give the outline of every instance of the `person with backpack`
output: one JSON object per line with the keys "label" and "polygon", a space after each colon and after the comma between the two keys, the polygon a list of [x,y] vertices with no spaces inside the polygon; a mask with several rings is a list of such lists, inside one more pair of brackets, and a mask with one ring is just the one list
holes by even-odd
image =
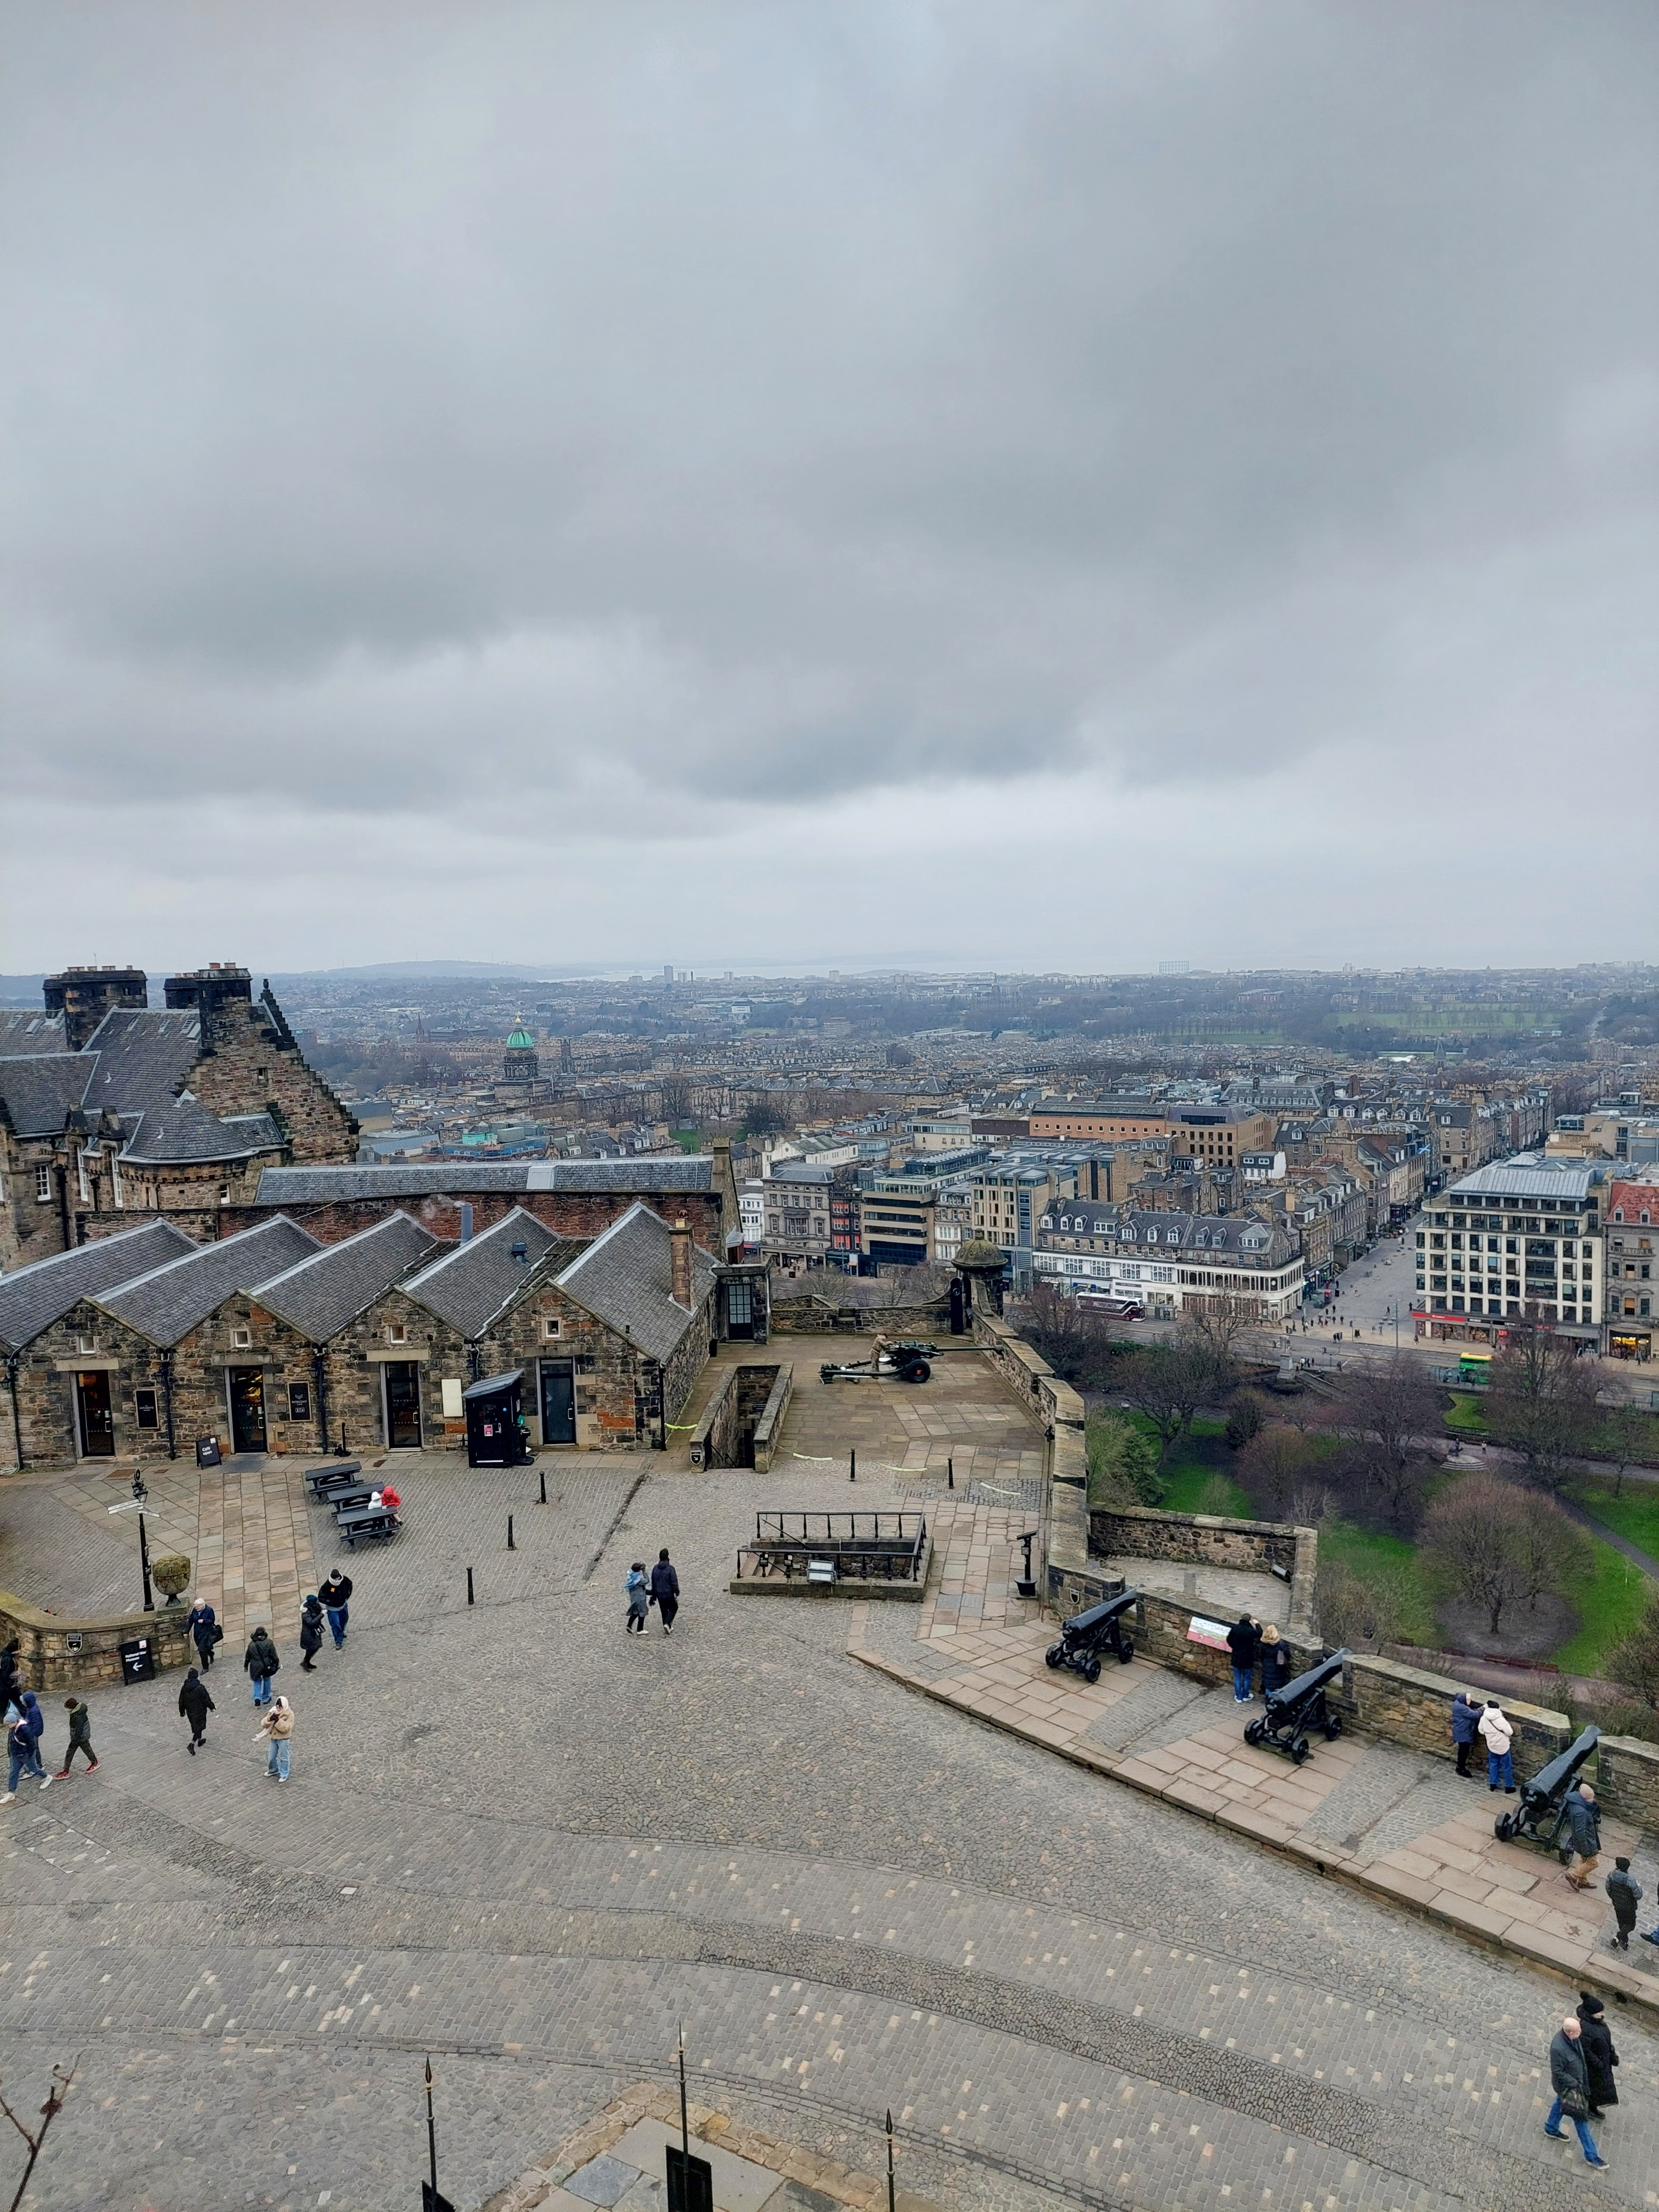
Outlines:
{"label": "person with backpack", "polygon": [[663,1547],[650,1575],[650,1601],[656,1605],[662,1620],[665,1635],[672,1635],[674,1620],[678,1611],[680,1588],[677,1573],[671,1562],[667,1547]]}
{"label": "person with backpack", "polygon": [[27,1720],[20,1709],[7,1731],[8,1777],[5,1791],[0,1795],[0,1802],[9,1803],[15,1800],[20,1781],[28,1772],[33,1753],[33,1744],[28,1731]]}
{"label": "person with backpack", "polygon": [[300,1627],[300,1639],[302,1655],[301,1671],[314,1671],[314,1658],[322,1644],[325,1616],[319,1599],[315,1593],[307,1595],[304,1602]]}
{"label": "person with backpack", "polygon": [[645,1634],[651,1589],[644,1563],[636,1561],[630,1565],[624,1584],[628,1602],[628,1608],[625,1620],[625,1632]]}
{"label": "person with backpack", "polygon": [[[1557,1834],[1565,1837],[1560,1853],[1562,1863],[1571,1869],[1563,1876],[1569,1885],[1582,1892],[1590,1887],[1601,1852],[1600,1812],[1592,1787],[1585,1782],[1569,1793],[1562,1809]],[[1576,1869],[1570,1866],[1574,1856],[1579,1861]]]}
{"label": "person with backpack", "polygon": [[177,1707],[179,1714],[189,1721],[192,1735],[188,1747],[190,1754],[193,1756],[204,1741],[207,1714],[216,1709],[215,1703],[196,1668],[190,1668],[179,1692]]}
{"label": "person with backpack", "polygon": [[45,1730],[45,1717],[33,1691],[27,1690],[22,1692],[23,1725],[28,1735],[31,1747],[31,1763],[28,1771],[46,1787],[52,1778],[46,1773],[40,1748]]}
{"label": "person with backpack", "polygon": [[217,1622],[215,1608],[210,1602],[198,1599],[188,1616],[186,1624],[198,1653],[198,1665],[203,1671],[210,1670],[212,1666],[215,1647],[222,1638],[223,1631]]}
{"label": "person with backpack", "polygon": [[252,1685],[252,1701],[256,1706],[270,1704],[272,1694],[270,1682],[280,1666],[280,1657],[266,1628],[260,1625],[254,1629],[245,1653],[244,1666]]}
{"label": "person with backpack", "polygon": [[70,1739],[64,1765],[52,1778],[68,1778],[77,1749],[85,1755],[88,1772],[96,1771],[100,1764],[93,1747],[90,1734],[89,1708],[83,1700],[72,1697],[65,1700],[65,1709],[70,1716]]}
{"label": "person with backpack", "polygon": [[1513,1726],[1495,1698],[1486,1704],[1477,1729],[1486,1746],[1489,1790],[1495,1792],[1501,1787],[1509,1794],[1516,1794],[1512,1755]]}

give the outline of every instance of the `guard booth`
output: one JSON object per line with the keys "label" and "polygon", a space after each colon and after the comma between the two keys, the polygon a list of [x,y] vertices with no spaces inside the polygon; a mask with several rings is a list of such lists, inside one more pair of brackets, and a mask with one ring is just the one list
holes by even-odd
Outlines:
{"label": "guard booth", "polygon": [[521,1425],[522,1369],[479,1380],[462,1392],[469,1468],[518,1466],[526,1457]]}

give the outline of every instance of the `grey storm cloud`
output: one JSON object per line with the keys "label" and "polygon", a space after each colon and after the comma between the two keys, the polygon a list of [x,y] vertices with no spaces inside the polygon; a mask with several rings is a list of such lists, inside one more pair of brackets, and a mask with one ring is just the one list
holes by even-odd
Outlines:
{"label": "grey storm cloud", "polygon": [[453,806],[481,777],[576,800],[592,822],[696,824],[898,787],[997,795],[1036,776],[1131,788],[1278,773],[1346,744],[1375,771],[1461,741],[1478,763],[1650,738],[1659,302],[1650,258],[1659,204],[1658,16],[1645,4],[1397,6],[1161,0],[1159,6],[478,4],[243,9],[3,7],[7,659],[13,789],[51,806],[93,780],[107,804],[269,797],[336,811]]}

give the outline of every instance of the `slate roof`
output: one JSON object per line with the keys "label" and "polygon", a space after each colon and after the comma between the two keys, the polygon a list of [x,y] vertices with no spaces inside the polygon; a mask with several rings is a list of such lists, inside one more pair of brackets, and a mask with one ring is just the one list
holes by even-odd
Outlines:
{"label": "slate roof", "polygon": [[[692,1323],[693,1311],[675,1303],[672,1296],[672,1233],[666,1222],[638,1200],[556,1277],[559,1289],[660,1363],[671,1358]],[[692,1259],[694,1307],[701,1303],[716,1280],[717,1263],[694,1243]]]}
{"label": "slate roof", "polygon": [[396,1282],[430,1255],[439,1241],[403,1212],[396,1212],[349,1239],[328,1245],[258,1285],[258,1303],[295,1327],[313,1344],[325,1343]]}
{"label": "slate roof", "polygon": [[319,1247],[317,1239],[281,1214],[236,1235],[202,1248],[95,1297],[98,1306],[159,1346],[174,1345],[228,1297],[238,1291],[250,1291]]}
{"label": "slate roof", "polygon": [[283,1140],[267,1114],[221,1119],[187,1092],[144,1109],[137,1118],[125,1142],[122,1156],[137,1164],[227,1162],[246,1158],[281,1146]]}
{"label": "slate roof", "polygon": [[21,1350],[84,1297],[93,1297],[196,1250],[192,1240],[171,1222],[158,1219],[64,1253],[53,1255],[0,1276],[0,1346],[9,1352]]}
{"label": "slate roof", "polygon": [[199,1016],[195,1010],[116,1008],[106,1013],[86,1046],[83,1057],[96,1056],[94,1070],[87,1087],[85,1103],[88,1109],[129,1111],[161,1105],[177,1095],[198,1059],[199,1049]]}
{"label": "slate roof", "polygon": [[88,1054],[62,1053],[44,1053],[0,1059],[0,1108],[17,1137],[61,1136],[68,1113],[82,1104],[92,1069]]}
{"label": "slate roof", "polygon": [[1534,1152],[1517,1154],[1505,1163],[1485,1164],[1452,1184],[1448,1193],[1475,1196],[1531,1196],[1555,1202],[1565,1199],[1586,1200],[1606,1179],[1609,1162]]}
{"label": "slate roof", "polygon": [[[456,1246],[403,1284],[404,1291],[471,1341],[481,1337],[492,1322],[533,1282],[546,1282],[584,1249],[582,1241],[559,1237],[523,1209],[514,1208],[490,1228]],[[511,1246],[522,1241],[526,1249],[524,1262],[513,1258]]]}
{"label": "slate roof", "polygon": [[714,1161],[710,1155],[690,1155],[674,1158],[500,1162],[270,1167],[261,1171],[257,1203],[283,1206],[370,1198],[404,1199],[434,1194],[465,1196],[470,1193],[570,1190],[651,1193],[710,1191],[714,1187]]}
{"label": "slate roof", "polygon": [[11,1056],[52,1053],[61,1054],[67,1052],[66,1024],[62,1014],[51,1015],[40,1009],[0,1009],[0,1055]]}

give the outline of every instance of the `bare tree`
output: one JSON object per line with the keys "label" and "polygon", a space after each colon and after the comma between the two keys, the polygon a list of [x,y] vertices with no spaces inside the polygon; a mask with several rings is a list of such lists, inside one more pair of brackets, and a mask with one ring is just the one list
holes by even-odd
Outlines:
{"label": "bare tree", "polygon": [[1399,1638],[1410,1616],[1410,1601],[1399,1571],[1390,1568],[1361,1577],[1343,1562],[1322,1557],[1316,1571],[1316,1607],[1321,1635],[1329,1645],[1371,1650]]}
{"label": "bare tree", "polygon": [[61,2065],[54,2066],[49,2094],[40,2110],[40,2123],[38,2130],[32,2133],[3,2096],[0,2096],[0,2112],[10,2121],[28,2147],[27,2159],[9,2211],[18,2212],[51,2124],[63,2106],[79,2066],[79,2054],[66,2071]]}
{"label": "bare tree", "polygon": [[1556,1589],[1590,1568],[1594,1555],[1590,1539],[1578,1522],[1571,1518],[1554,1500],[1535,1491],[1522,1495],[1522,1510],[1515,1523],[1514,1545],[1529,1610],[1535,1611],[1539,1596],[1547,1589]]}
{"label": "bare tree", "polygon": [[1621,1684],[1636,1692],[1650,1707],[1659,1707],[1659,1592],[1652,1594],[1642,1620],[1607,1652],[1601,1664],[1606,1678]]}
{"label": "bare tree", "polygon": [[1489,1474],[1474,1474],[1457,1481],[1434,1500],[1424,1521],[1422,1550],[1452,1595],[1482,1610],[1487,1617],[1489,1634],[1497,1635],[1504,1612],[1528,1595],[1534,1568],[1524,1531],[1528,1524],[1528,1500],[1519,1486]]}
{"label": "bare tree", "polygon": [[1621,1496],[1623,1480],[1630,1465],[1642,1462],[1653,1443],[1655,1431],[1652,1417],[1633,1407],[1625,1406],[1608,1413],[1601,1424],[1601,1437],[1605,1455],[1616,1467],[1613,1497]]}
{"label": "bare tree", "polygon": [[1357,1367],[1343,1376],[1334,1427],[1349,1443],[1352,1469],[1365,1487],[1380,1493],[1397,1526],[1410,1522],[1426,1467],[1423,1441],[1440,1429],[1442,1394],[1414,1358],[1402,1352],[1384,1362]]}
{"label": "bare tree", "polygon": [[1236,1349],[1245,1333],[1261,1324],[1257,1301],[1231,1293],[1216,1293],[1184,1304],[1177,1332],[1207,1350],[1220,1367],[1230,1367],[1234,1362]]}
{"label": "bare tree", "polygon": [[1283,1519],[1291,1497],[1307,1486],[1325,1456],[1315,1441],[1286,1424],[1275,1422],[1262,1429],[1240,1452],[1239,1467],[1249,1484],[1265,1493],[1277,1518]]}
{"label": "bare tree", "polygon": [[1576,1343],[1528,1320],[1511,1327],[1506,1345],[1492,1362],[1486,1407],[1489,1434],[1520,1455],[1530,1476],[1553,1492],[1561,1486],[1570,1462],[1586,1449],[1597,1420],[1594,1374],[1579,1366]]}
{"label": "bare tree", "polygon": [[1159,1438],[1164,1457],[1188,1431],[1198,1411],[1218,1395],[1228,1379],[1208,1348],[1189,1339],[1178,1339],[1173,1345],[1146,1347],[1131,1354],[1115,1375],[1114,1386],[1151,1421]]}

